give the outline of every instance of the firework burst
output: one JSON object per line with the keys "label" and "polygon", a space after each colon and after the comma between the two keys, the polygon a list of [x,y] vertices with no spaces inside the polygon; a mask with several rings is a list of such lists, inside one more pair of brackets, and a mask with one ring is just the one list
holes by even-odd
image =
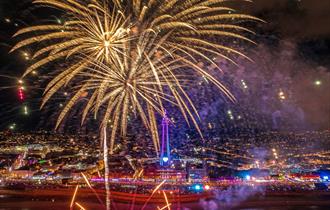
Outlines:
{"label": "firework burst", "polygon": [[237,50],[218,42],[224,38],[232,38],[254,43],[241,33],[254,33],[247,28],[234,24],[243,20],[258,21],[262,20],[248,15],[238,14],[232,9],[223,5],[226,0],[191,0],[187,1],[173,0],[131,0],[127,1],[91,0],[89,2],[76,0],[35,0],[34,3],[57,8],[63,10],[66,14],[66,20],[64,24],[32,26],[18,31],[14,36],[25,35],[30,36],[13,47],[12,51],[24,47],[46,42],[46,47],[39,48],[33,55],[33,64],[26,71],[24,76],[46,65],[62,59],[67,67],[52,79],[46,87],[42,107],[58,90],[67,85],[71,88],[72,96],[58,117],[57,127],[62,121],[66,115],[83,96],[87,101],[82,116],[83,123],[89,113],[94,111],[95,117],[102,114],[101,127],[111,127],[111,138],[110,151],[113,150],[115,137],[119,134],[125,137],[128,123],[127,117],[130,113],[138,114],[150,132],[154,141],[155,151],[159,151],[159,145],[156,120],[156,113],[164,114],[164,102],[173,103],[180,109],[187,122],[192,122],[201,135],[197,121],[199,117],[196,108],[186,92],[186,85],[193,78],[202,76],[220,89],[229,99],[234,100],[234,96],[209,72],[201,67],[200,63],[217,66],[212,57],[221,57],[235,63],[230,54],[249,58]]}

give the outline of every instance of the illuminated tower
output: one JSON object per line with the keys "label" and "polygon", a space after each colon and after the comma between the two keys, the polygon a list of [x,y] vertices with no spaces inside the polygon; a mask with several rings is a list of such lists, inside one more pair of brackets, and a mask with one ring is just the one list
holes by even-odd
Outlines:
{"label": "illuminated tower", "polygon": [[171,159],[170,151],[169,138],[169,126],[170,120],[167,116],[166,112],[165,110],[164,115],[162,121],[162,135],[161,148],[160,165],[162,166],[166,166],[170,165]]}

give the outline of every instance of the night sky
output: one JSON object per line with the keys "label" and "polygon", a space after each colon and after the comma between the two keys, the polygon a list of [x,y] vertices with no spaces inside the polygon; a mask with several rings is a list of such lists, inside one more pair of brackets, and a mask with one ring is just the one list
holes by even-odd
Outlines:
{"label": "night sky", "polygon": [[[265,20],[267,24],[261,24],[256,27],[257,37],[271,37],[282,40],[290,40],[297,44],[301,56],[308,63],[312,63],[316,68],[322,66],[329,72],[330,66],[330,0],[255,0],[254,3],[250,3],[241,1],[233,1],[232,5],[240,11],[252,14]],[[25,25],[40,24],[42,19],[55,19],[58,14],[55,10],[31,7],[31,0],[0,0],[0,55],[0,76],[0,106],[1,112],[0,129],[7,128],[10,123],[16,122],[20,122],[24,123],[27,129],[32,129],[40,117],[36,111],[33,117],[26,119],[22,119],[20,112],[19,101],[17,98],[17,79],[13,78],[6,78],[2,75],[7,75],[18,78],[29,64],[19,52],[10,54],[8,53],[12,45],[17,41],[11,37],[16,31]],[[330,107],[330,102],[323,99],[319,101],[314,101],[314,103],[327,103]],[[321,94],[330,95],[330,89],[325,89]],[[330,113],[325,113],[325,118],[329,118],[327,123],[330,123]],[[33,109],[38,109],[37,101]],[[323,119],[323,124],[319,127],[325,128]],[[28,84],[33,86],[33,83]]]}

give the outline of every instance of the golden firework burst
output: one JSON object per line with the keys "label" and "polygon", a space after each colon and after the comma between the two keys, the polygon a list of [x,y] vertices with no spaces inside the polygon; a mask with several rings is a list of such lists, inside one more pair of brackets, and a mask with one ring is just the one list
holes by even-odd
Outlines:
{"label": "golden firework burst", "polygon": [[235,23],[243,20],[262,21],[252,16],[237,13],[231,8],[224,6],[225,0],[131,0],[125,1],[111,0],[90,0],[89,2],[76,0],[35,0],[34,3],[57,8],[63,10],[66,14],[66,20],[64,24],[53,24],[33,26],[18,31],[15,36],[26,34],[30,36],[13,47],[12,51],[26,46],[47,43],[46,47],[42,47],[33,54],[34,63],[26,71],[24,76],[43,66],[58,60],[63,60],[67,67],[52,79],[46,87],[42,106],[59,90],[64,86],[74,81],[76,88],[72,90],[73,95],[59,115],[57,126],[61,123],[66,115],[83,95],[88,99],[82,115],[82,122],[92,110],[96,115],[101,112],[103,128],[111,119],[111,152],[119,127],[121,136],[125,136],[127,128],[127,117],[130,111],[138,113],[143,122],[152,134],[156,152],[159,148],[156,118],[155,114],[164,112],[163,102],[166,101],[176,105],[181,111],[187,122],[191,121],[201,135],[197,120],[198,113],[183,85],[187,79],[193,76],[202,76],[219,88],[230,99],[234,101],[234,97],[229,91],[216,77],[199,65],[201,62],[219,67],[211,58],[216,57],[221,57],[235,63],[230,54],[238,55],[249,59],[246,55],[234,49],[219,42],[223,37],[243,40],[254,43],[241,33],[253,33],[252,31]]}

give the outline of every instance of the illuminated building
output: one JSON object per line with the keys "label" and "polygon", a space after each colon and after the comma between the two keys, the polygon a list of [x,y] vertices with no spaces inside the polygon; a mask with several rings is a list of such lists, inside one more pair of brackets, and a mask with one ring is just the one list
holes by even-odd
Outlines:
{"label": "illuminated building", "polygon": [[208,180],[208,176],[207,171],[205,168],[192,168],[188,169],[188,181],[191,182],[201,182],[206,181]]}

